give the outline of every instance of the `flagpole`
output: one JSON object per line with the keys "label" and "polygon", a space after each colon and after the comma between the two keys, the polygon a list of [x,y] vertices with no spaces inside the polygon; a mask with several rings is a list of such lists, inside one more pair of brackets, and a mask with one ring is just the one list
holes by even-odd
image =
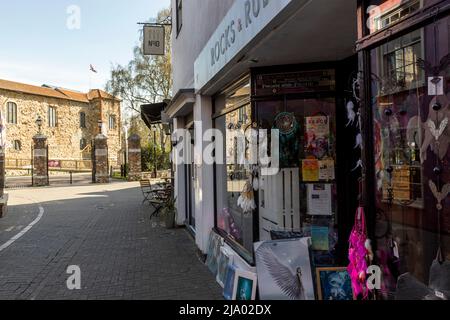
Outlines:
{"label": "flagpole", "polygon": [[89,92],[92,88],[92,74],[90,73],[92,73],[90,69],[89,72]]}

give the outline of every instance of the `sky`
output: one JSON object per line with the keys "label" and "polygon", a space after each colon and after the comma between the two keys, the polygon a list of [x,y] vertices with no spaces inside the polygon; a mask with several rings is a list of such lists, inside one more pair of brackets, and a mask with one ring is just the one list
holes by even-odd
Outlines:
{"label": "sky", "polygon": [[[170,7],[170,0],[0,0],[0,79],[15,81],[39,86],[45,84],[86,92],[90,89],[103,89],[109,77],[112,64],[126,64],[133,58],[133,46],[140,45],[139,36],[140,27],[137,22],[146,22],[157,16],[158,10]],[[99,73],[90,72],[91,63]]]}

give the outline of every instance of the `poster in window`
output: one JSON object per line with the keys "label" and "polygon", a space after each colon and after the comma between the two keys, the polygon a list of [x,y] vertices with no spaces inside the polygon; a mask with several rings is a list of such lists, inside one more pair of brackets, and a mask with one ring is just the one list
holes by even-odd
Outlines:
{"label": "poster in window", "polygon": [[329,241],[329,228],[325,226],[312,226],[311,229],[312,249],[318,251],[328,251],[330,250]]}
{"label": "poster in window", "polygon": [[320,173],[319,161],[314,159],[307,159],[302,161],[302,173],[303,181],[308,182],[318,182]]}
{"label": "poster in window", "polygon": [[335,169],[334,160],[332,159],[325,159],[327,160],[323,160],[319,161],[319,180],[324,181],[331,181],[335,179]]}
{"label": "poster in window", "polygon": [[308,214],[315,216],[328,216],[332,215],[332,197],[331,184],[311,184],[307,186],[307,200]]}
{"label": "poster in window", "polygon": [[305,149],[306,155],[315,157],[317,159],[322,159],[328,155],[329,144],[330,128],[329,117],[320,115],[321,116],[305,117],[305,141],[306,139]]}

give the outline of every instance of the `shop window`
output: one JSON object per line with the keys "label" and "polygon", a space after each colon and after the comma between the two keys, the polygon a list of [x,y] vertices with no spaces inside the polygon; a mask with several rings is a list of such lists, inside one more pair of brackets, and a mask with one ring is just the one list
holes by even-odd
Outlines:
{"label": "shop window", "polygon": [[450,60],[449,56],[450,36],[448,32],[450,25],[450,17],[437,22],[439,39],[435,39],[434,24],[393,40],[371,51],[372,81],[374,150],[377,218],[375,228],[377,256],[384,272],[383,278],[382,293],[386,299],[395,298],[397,281],[402,274],[409,273],[422,283],[428,284],[430,266],[437,255],[440,244],[444,259],[450,259],[450,209],[449,196],[440,203],[437,193],[450,183],[450,131],[445,119],[450,119],[449,109],[450,103]]}
{"label": "shop window", "polygon": [[266,129],[278,129],[280,136],[280,172],[273,176],[261,176],[259,195],[260,240],[288,238],[294,235],[298,237],[312,236],[312,253],[315,264],[322,265],[333,265],[336,261],[337,225],[336,152],[335,148],[336,134],[336,103],[334,98],[279,99],[275,98],[271,101],[263,101],[256,103],[260,127]]}
{"label": "shop window", "polygon": [[7,122],[10,124],[17,124],[17,104],[12,102],[8,102],[7,105]]}
{"label": "shop window", "polygon": [[86,114],[84,112],[80,112],[80,128],[86,128]]}
{"label": "shop window", "polygon": [[57,125],[57,112],[56,107],[49,107],[48,110],[48,123],[49,127],[56,127]]}
{"label": "shop window", "polygon": [[423,6],[423,2],[427,2],[430,0],[369,0],[366,10],[367,18],[367,26],[370,34],[389,27],[415,12],[419,10]]}
{"label": "shop window", "polygon": [[221,107],[216,104],[216,110],[220,108],[224,110],[224,114],[215,119],[215,127],[220,130],[224,139],[223,148],[222,152],[224,156],[223,161],[217,161],[216,168],[216,187],[217,227],[222,234],[236,244],[237,250],[251,262],[252,256],[253,244],[255,240],[254,236],[255,210],[246,210],[244,205],[239,201],[242,194],[248,186],[247,182],[252,178],[252,166],[247,162],[248,155],[242,143],[242,138],[241,134],[247,129],[251,127],[250,85],[248,78],[241,87],[236,88],[225,94],[225,99],[216,99],[216,102],[220,100],[224,103]]}

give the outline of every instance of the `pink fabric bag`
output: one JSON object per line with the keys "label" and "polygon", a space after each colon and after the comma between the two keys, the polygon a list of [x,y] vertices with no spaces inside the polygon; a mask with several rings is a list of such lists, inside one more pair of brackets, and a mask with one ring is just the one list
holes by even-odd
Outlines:
{"label": "pink fabric bag", "polygon": [[364,208],[359,206],[356,213],[354,226],[349,239],[349,259],[350,263],[347,269],[352,281],[352,286],[355,297],[362,297],[363,300],[367,299],[369,293],[366,286],[366,273],[368,268],[367,257],[369,253],[366,247],[367,235]]}

